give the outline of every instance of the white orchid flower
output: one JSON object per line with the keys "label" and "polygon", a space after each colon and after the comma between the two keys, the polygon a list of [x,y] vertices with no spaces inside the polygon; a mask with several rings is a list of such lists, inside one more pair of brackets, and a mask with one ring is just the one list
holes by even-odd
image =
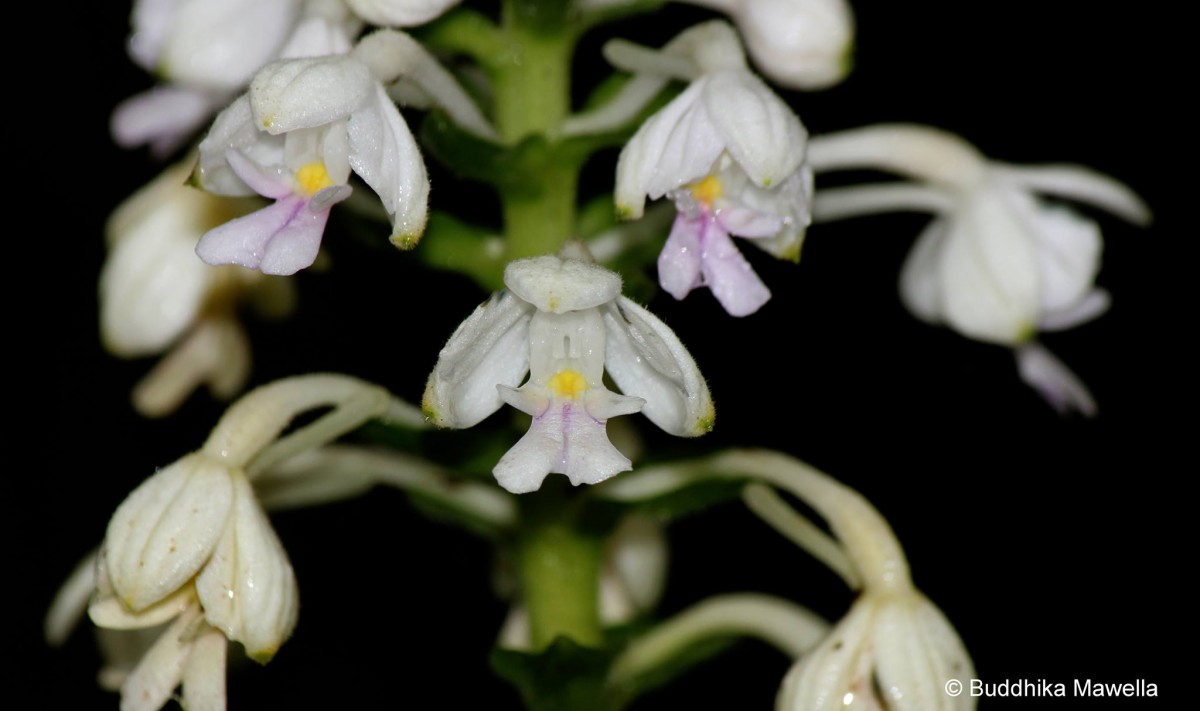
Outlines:
{"label": "white orchid flower", "polygon": [[786,88],[808,90],[827,88],[841,81],[851,70],[854,39],[854,15],[846,0],[681,0],[728,14],[746,39],[746,46],[757,67],[774,82]]}
{"label": "white orchid flower", "polygon": [[870,168],[895,172],[918,181],[828,190],[817,195],[817,219],[828,220],[894,210],[929,211],[937,216],[917,241],[902,270],[900,288],[903,302],[919,318],[934,325],[945,325],[970,338],[1015,348],[1021,377],[1059,411],[1076,410],[1091,416],[1097,408],[1091,395],[1074,374],[1035,341],[1038,332],[1070,328],[1098,317],[1108,308],[1109,294],[1095,285],[1102,247],[1098,225],[1070,210],[1043,202],[1037,194],[1069,198],[1103,209],[1139,225],[1149,222],[1150,211],[1129,188],[1106,176],[1078,166],[1020,167],[991,162],[956,136],[921,126],[883,125],[816,138],[810,145],[810,159],[815,170]]}
{"label": "white orchid flower", "polygon": [[112,118],[112,131],[117,143],[126,147],[148,144],[159,154],[167,154],[182,143],[249,81],[250,77],[267,62],[277,58],[300,17],[303,4],[302,0],[137,0],[131,18],[133,27],[128,46],[130,55],[141,66],[167,82],[127,100],[117,107]]}
{"label": "white orchid flower", "polygon": [[130,358],[167,354],[134,389],[133,404],[143,415],[158,416],[169,414],[198,386],[205,383],[216,398],[229,399],[242,389],[248,377],[251,360],[250,344],[238,317],[239,306],[249,301],[271,316],[286,314],[295,302],[292,282],[230,267],[214,269],[197,259],[193,250],[204,232],[258,207],[256,201],[219,198],[184,184],[191,164],[185,161],[167,170],[119,206],[108,222],[109,253],[102,269],[99,284],[100,328],[104,346],[116,356]]}
{"label": "white orchid flower", "polygon": [[606,49],[611,62],[624,69],[691,80],[687,89],[640,127],[619,156],[615,194],[618,212],[629,219],[642,216],[646,197],[654,199],[667,195],[677,204],[678,216],[658,262],[660,282],[664,289],[680,300],[696,287],[708,286],[729,314],[742,317],[758,310],[770,297],[770,292],[730,240],[731,235],[748,239],[776,257],[797,259],[808,222],[812,177],[805,161],[807,133],[795,114],[758,78],[747,69],[737,35],[727,23],[716,21],[690,28],[660,53],[614,42]]}
{"label": "white orchid flower", "polygon": [[414,247],[426,223],[429,182],[417,144],[384,85],[409,82],[466,127],[488,138],[495,133],[455,80],[414,39],[393,30],[382,30],[365,37],[353,49],[336,33],[314,33],[305,39],[311,43],[304,57],[275,62],[256,74],[249,92],[229,106],[217,119],[201,146],[196,178],[205,189],[225,195],[259,194],[276,200],[272,206],[208,232],[196,251],[209,264],[237,264],[271,274],[291,274],[312,264],[318,251],[331,207],[351,194],[348,179],[352,170],[376,193],[392,222],[391,242],[403,249]]}
{"label": "white orchid flower", "polygon": [[[535,491],[548,473],[565,473],[574,485],[597,483],[631,467],[630,461],[607,440],[606,421],[611,417],[640,411],[661,428],[677,436],[699,436],[712,429],[714,411],[708,389],[691,356],[669,328],[642,307],[620,295],[620,277],[601,267],[580,260],[547,256],[511,262],[505,270],[506,291],[498,292],[458,327],[445,346],[428,381],[422,405],[427,417],[440,427],[472,427],[507,402],[535,418],[529,432],[498,463],[493,472],[502,486],[515,494]],[[610,392],[602,381],[606,371],[625,395]]]}

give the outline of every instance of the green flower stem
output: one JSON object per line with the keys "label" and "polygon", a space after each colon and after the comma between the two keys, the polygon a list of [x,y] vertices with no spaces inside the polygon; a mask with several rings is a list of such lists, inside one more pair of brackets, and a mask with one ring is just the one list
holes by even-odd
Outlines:
{"label": "green flower stem", "polygon": [[599,613],[599,585],[603,541],[579,530],[574,523],[561,476],[547,480],[540,491],[519,500],[522,507],[522,530],[517,539],[516,561],[523,599],[529,612],[531,643],[533,650],[543,649],[559,636],[566,636],[581,645],[599,647],[602,643],[602,628]]}
{"label": "green flower stem", "polygon": [[555,155],[554,144],[563,122],[570,110],[570,72],[577,31],[569,21],[566,3],[562,0],[505,0],[502,7],[501,30],[506,41],[504,60],[493,66],[495,123],[503,141],[511,145],[536,137],[543,137],[548,143],[543,169],[527,184],[504,189],[502,195],[507,260],[555,252],[563,242],[574,234],[579,163],[574,160],[564,161]]}

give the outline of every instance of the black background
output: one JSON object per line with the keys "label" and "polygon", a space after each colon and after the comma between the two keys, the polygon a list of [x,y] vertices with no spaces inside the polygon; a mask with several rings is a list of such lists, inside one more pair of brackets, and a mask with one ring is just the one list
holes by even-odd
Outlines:
{"label": "black background", "polygon": [[[1098,282],[1114,294],[1114,309],[1100,320],[1043,341],[1087,382],[1101,405],[1098,419],[1059,418],[1018,380],[1009,352],[920,324],[903,310],[894,288],[901,260],[925,221],[918,215],[863,219],[811,229],[800,266],[749,256],[776,296],[757,316],[728,319],[705,291],[679,303],[661,294],[649,306],[676,329],[707,375],[719,411],[710,444],[770,446],[799,456],[865,493],[892,523],[910,558],[916,583],[955,623],[983,679],[1155,681],[1162,697],[1137,701],[991,699],[982,708],[1165,708],[1193,695],[1168,667],[1167,640],[1189,645],[1191,597],[1181,576],[1194,562],[1194,537],[1183,532],[1192,435],[1193,358],[1183,339],[1195,322],[1187,276],[1196,230],[1183,216],[1191,201],[1195,150],[1182,100],[1195,90],[1183,67],[1180,20],[1152,1],[1103,14],[1088,2],[1019,0],[998,4],[933,1],[858,3],[857,67],[847,83],[827,92],[792,96],[799,115],[814,134],[881,121],[925,122],[958,132],[995,158],[1017,163],[1080,162],[1116,176],[1144,195],[1157,217],[1147,231],[1095,213],[1105,233],[1105,263]],[[133,414],[126,394],[150,362],[117,362],[99,348],[95,279],[103,257],[102,225],[110,209],[158,170],[144,154],[119,152],[107,139],[107,116],[115,102],[151,83],[123,57],[126,5],[94,3],[57,15],[39,9],[24,23],[46,46],[12,59],[15,164],[8,167],[22,187],[10,199],[10,349],[19,360],[9,388],[18,429],[8,435],[7,508],[15,510],[6,587],[16,593],[17,695],[31,708],[112,708],[117,700],[91,684],[99,661],[87,632],[77,632],[63,650],[49,650],[38,640],[42,614],[61,578],[100,539],[113,508],[144,477],[198,445],[222,407],[197,395],[170,421],[146,421]],[[517,695],[487,671],[487,653],[506,608],[489,591],[491,550],[474,537],[421,518],[398,493],[380,490],[361,500],[274,517],[300,581],[303,608],[296,634],[267,668],[230,670],[229,695],[233,708],[306,707],[519,708]],[[325,242],[337,267],[331,273],[300,275],[300,312],[287,323],[254,323],[255,382],[312,370],[351,371],[416,401],[441,344],[482,295],[459,277],[423,272],[412,255],[374,249],[331,232]],[[835,578],[733,503],[672,528],[672,575],[662,609],[669,614],[718,591],[767,590],[810,605],[835,620],[851,599]],[[769,708],[788,664],[775,650],[747,641],[636,707]],[[479,199],[444,176],[433,185],[435,207]],[[702,16],[675,6],[628,32],[666,38],[666,19]]]}

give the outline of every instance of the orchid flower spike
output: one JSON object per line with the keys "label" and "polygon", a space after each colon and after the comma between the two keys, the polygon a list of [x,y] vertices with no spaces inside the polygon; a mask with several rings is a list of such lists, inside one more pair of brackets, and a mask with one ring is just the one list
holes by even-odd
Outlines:
{"label": "orchid flower spike", "polygon": [[947,326],[970,338],[1015,348],[1020,377],[1060,412],[1075,410],[1090,416],[1097,410],[1094,400],[1080,379],[1036,341],[1038,332],[1067,329],[1096,318],[1108,310],[1109,294],[1093,284],[1100,265],[1101,239],[1097,223],[1064,207],[1045,203],[1038,194],[1072,199],[1110,212],[1138,225],[1150,222],[1150,210],[1128,187],[1109,177],[1080,166],[1060,165],[1021,167],[990,161],[956,136],[923,126],[881,125],[814,138],[810,145],[810,161],[816,171],[865,168],[894,172],[916,181],[836,189],[819,192],[815,205],[817,219],[825,221],[888,211],[927,211],[937,216],[917,241],[903,267],[899,283],[903,302],[914,315],[928,323]]}
{"label": "orchid flower spike", "polygon": [[167,354],[133,390],[135,408],[145,416],[164,416],[173,411],[202,383],[219,399],[229,399],[242,390],[250,372],[251,348],[238,316],[239,307],[248,301],[266,315],[282,316],[292,309],[296,296],[291,281],[231,267],[214,269],[197,259],[193,250],[204,232],[258,207],[258,201],[217,197],[184,184],[191,165],[186,161],[167,170],[119,206],[106,225],[110,251],[102,269],[99,283],[100,329],[105,349],[124,359]]}
{"label": "orchid flower spike", "polygon": [[[597,483],[631,468],[631,462],[606,438],[607,419],[640,411],[668,433],[689,438],[707,433],[713,425],[714,410],[707,386],[693,359],[672,331],[647,310],[621,295],[621,277],[597,265],[577,259],[544,256],[511,262],[505,270],[506,291],[496,293],[457,328],[441,352],[424,392],[423,409],[428,419],[440,427],[464,428],[476,424],[506,403],[534,417],[530,431],[500,460],[493,471],[501,486],[515,494],[537,490],[548,473],[564,473],[574,485]],[[625,395],[610,393],[602,380],[606,371]]]}
{"label": "orchid flower spike", "polygon": [[757,67],[775,83],[790,89],[812,90],[827,88],[841,81],[849,72],[853,64],[854,24],[853,13],[846,0],[680,0],[728,14],[746,40],[746,46]]}
{"label": "orchid flower spike", "polygon": [[770,292],[732,242],[731,235],[747,239],[776,257],[797,260],[808,220],[813,177],[805,161],[807,132],[788,106],[748,69],[735,31],[725,22],[713,21],[686,30],[661,53],[614,41],[605,48],[610,61],[622,69],[691,80],[687,89],[643,124],[622,151],[618,161],[615,195],[618,212],[625,218],[642,217],[645,199],[668,195],[676,204],[677,218],[658,261],[659,280],[664,289],[680,300],[696,287],[707,286],[729,314],[740,317],[756,312],[770,297]]}
{"label": "orchid flower spike", "polygon": [[[379,71],[395,72],[395,68],[382,66],[374,52],[361,54],[337,33],[313,33],[304,37],[306,44],[300,58],[277,61],[256,73],[249,92],[223,111],[200,146],[200,158],[194,177],[203,188],[222,195],[261,195],[276,200],[272,206],[209,231],[197,247],[197,255],[210,264],[237,264],[269,274],[292,274],[314,263],[331,207],[350,195],[349,176],[352,169],[376,192],[392,221],[391,241],[404,249],[415,245],[425,226],[429,182],[416,142],[380,80]],[[390,59],[403,63],[405,58],[401,52]]]}
{"label": "orchid flower spike", "polygon": [[[312,375],[280,381],[256,389],[229,408],[201,449],[158,471],[130,494],[113,515],[97,560],[94,578],[96,590],[87,612],[98,627],[119,630],[143,629],[171,623],[122,682],[122,708],[154,710],[168,702],[176,686],[183,684],[183,695],[193,708],[224,708],[224,666],[227,640],[243,644],[249,657],[266,664],[293,631],[299,606],[293,569],[253,490],[254,478],[281,459],[319,446],[377,415],[411,421],[416,409],[393,401],[384,389],[346,376]],[[334,411],[286,436],[279,436],[292,419],[310,409],[333,406]],[[51,615],[53,629],[61,629],[64,615]]]}

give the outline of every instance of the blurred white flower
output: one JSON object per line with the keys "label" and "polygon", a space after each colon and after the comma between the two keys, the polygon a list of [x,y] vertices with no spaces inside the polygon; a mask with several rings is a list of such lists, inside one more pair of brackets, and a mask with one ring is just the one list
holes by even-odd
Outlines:
{"label": "blurred white flower", "polygon": [[1102,247],[1098,225],[1070,210],[1041,201],[1039,193],[1094,205],[1140,225],[1149,222],[1150,211],[1131,190],[1111,178],[1078,166],[1017,167],[989,161],[957,137],[924,127],[884,125],[849,131],[813,139],[809,156],[815,170],[871,168],[896,172],[918,181],[836,189],[817,193],[816,218],[826,220],[894,210],[930,211],[937,215],[915,244],[901,272],[900,289],[904,304],[919,318],[932,324],[947,326],[970,338],[1015,348],[1021,377],[1059,411],[1076,410],[1089,415],[1097,408],[1086,388],[1066,367],[1035,341],[1038,332],[1070,328],[1100,316],[1110,304],[1107,292],[1094,286]]}
{"label": "blurred white flower", "polygon": [[133,27],[128,46],[130,56],[142,67],[167,82],[127,100],[117,107],[112,118],[112,132],[118,144],[127,147],[149,144],[160,155],[174,150],[249,81],[254,72],[279,55],[302,13],[302,0],[136,0],[131,19]]}
{"label": "blurred white flower", "polygon": [[851,70],[854,41],[854,20],[852,11],[846,0],[680,0],[723,12],[732,18],[744,37],[746,46],[757,67],[778,85],[793,89],[811,90],[825,88],[840,82]]}
{"label": "blurred white flower", "polygon": [[[617,274],[585,261],[548,256],[510,262],[505,272],[506,290],[494,295],[457,328],[442,351],[426,387],[422,408],[433,423],[443,427],[472,427],[506,402],[534,417],[530,430],[498,463],[493,472],[502,486],[515,493],[535,491],[548,473],[565,473],[573,484],[597,483],[631,467],[629,460],[608,441],[605,422],[611,417],[640,411],[667,432],[679,436],[699,436],[711,430],[714,413],[707,385],[689,354],[672,331],[646,310],[620,295],[621,282]],[[625,395],[609,392],[602,379],[606,371]]]}
{"label": "blurred white flower", "polygon": [[151,417],[169,414],[200,384],[206,384],[216,398],[229,399],[242,389],[250,372],[251,347],[238,318],[239,307],[249,301],[267,315],[282,315],[290,311],[295,300],[292,282],[234,268],[213,268],[197,258],[194,252],[198,240],[206,231],[257,207],[256,201],[216,197],[184,184],[191,164],[186,161],[167,170],[117,208],[107,224],[109,254],[102,269],[99,283],[100,327],[104,345],[112,354],[127,358],[168,354],[134,389],[134,404],[141,413]]}

